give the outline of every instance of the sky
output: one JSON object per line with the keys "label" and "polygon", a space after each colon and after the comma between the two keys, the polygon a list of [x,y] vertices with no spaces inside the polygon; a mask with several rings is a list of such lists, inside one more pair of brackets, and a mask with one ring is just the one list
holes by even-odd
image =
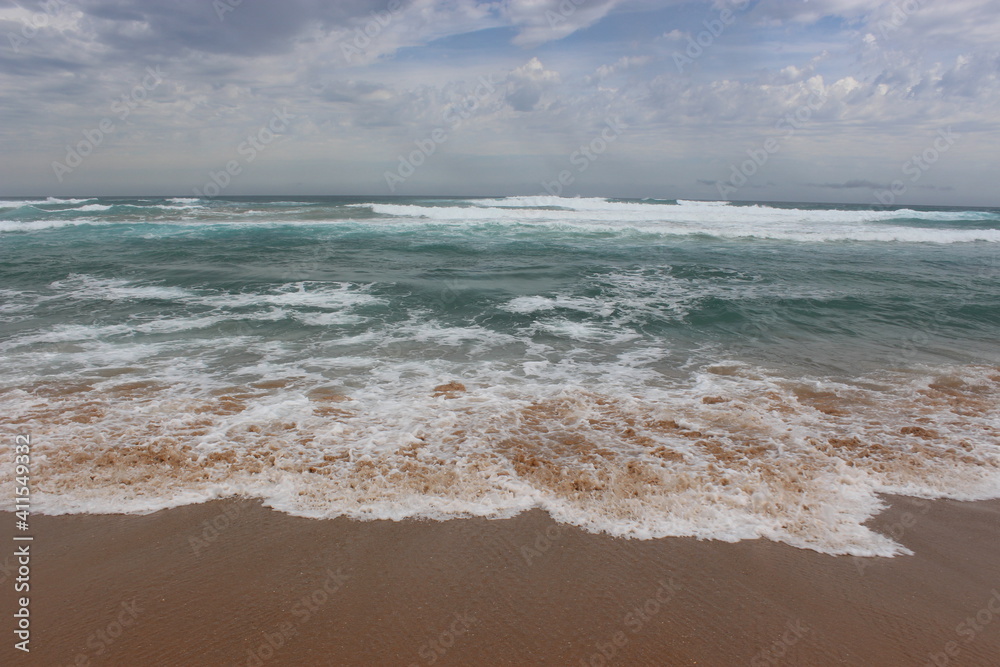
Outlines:
{"label": "sky", "polygon": [[150,195],[563,195],[882,204],[1000,205],[1000,0],[723,0],[717,1],[587,0],[340,0],[25,0],[0,4],[0,196]]}

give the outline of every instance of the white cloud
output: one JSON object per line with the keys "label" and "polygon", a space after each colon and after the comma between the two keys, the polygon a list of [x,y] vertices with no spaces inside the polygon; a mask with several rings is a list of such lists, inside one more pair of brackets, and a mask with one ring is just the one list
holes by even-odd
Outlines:
{"label": "white cloud", "polygon": [[509,0],[504,7],[504,13],[510,24],[520,30],[514,40],[515,44],[527,47],[535,46],[549,41],[561,39],[583,28],[593,25],[613,10],[623,0]]}
{"label": "white cloud", "polygon": [[614,63],[609,65],[601,65],[589,79],[596,81],[602,81],[612,76],[617,73],[636,67],[648,64],[652,61],[652,57],[647,55],[642,56],[624,56]]}
{"label": "white cloud", "polygon": [[546,70],[537,57],[509,73],[507,80],[507,88],[506,101],[514,110],[525,112],[534,110],[541,100],[544,94],[560,83],[559,72]]}

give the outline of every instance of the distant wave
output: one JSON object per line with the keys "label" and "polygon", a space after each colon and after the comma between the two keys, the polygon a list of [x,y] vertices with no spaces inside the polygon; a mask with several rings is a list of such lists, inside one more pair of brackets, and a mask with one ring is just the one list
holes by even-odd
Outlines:
{"label": "distant wave", "polygon": [[677,203],[620,202],[597,198],[565,198],[536,196],[495,199],[462,200],[462,205],[397,204],[372,202],[353,206],[367,208],[377,214],[396,218],[454,223],[514,223],[567,225],[599,230],[615,231],[630,229],[661,235],[707,235],[720,238],[752,238],[806,241],[853,241],[943,243],[970,242],[1000,242],[1000,229],[936,229],[932,226],[915,227],[897,223],[916,220],[935,222],[963,221],[980,222],[996,219],[990,212],[972,211],[871,210],[783,208],[764,205],[737,206],[726,202],[693,202],[681,200]]}
{"label": "distant wave", "polygon": [[[211,201],[179,197],[160,200],[122,200],[60,199],[3,201],[1,232],[36,231],[65,225],[38,224],[44,220],[73,214],[104,223],[191,225],[202,230],[228,225],[309,227],[333,224],[376,224],[382,218],[412,225],[480,226],[485,225],[523,225],[554,229],[562,233],[583,233],[646,234],[657,236],[706,236],[721,239],[756,239],[807,242],[953,243],[1000,242],[1000,216],[995,212],[977,210],[865,209],[816,206],[794,207],[763,205],[739,205],[724,201],[618,200],[594,197],[555,197],[541,195],[494,198],[370,201],[362,204],[339,200],[304,202]],[[154,234],[173,233],[165,228]]]}
{"label": "distant wave", "polygon": [[84,225],[105,225],[113,223],[105,221],[90,219],[72,219],[70,220],[46,220],[20,221],[0,221],[0,233],[7,232],[28,232],[45,230]]}
{"label": "distant wave", "polygon": [[57,204],[76,204],[88,202],[94,200],[94,198],[76,199],[64,199],[49,197],[47,199],[39,200],[0,200],[0,208],[18,208],[24,206],[46,205]]}

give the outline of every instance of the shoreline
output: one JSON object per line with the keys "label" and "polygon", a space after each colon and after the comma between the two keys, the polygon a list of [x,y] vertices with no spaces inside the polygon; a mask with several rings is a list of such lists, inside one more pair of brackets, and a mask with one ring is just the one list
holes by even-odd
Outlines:
{"label": "shoreline", "polygon": [[[158,665],[748,665],[989,665],[1000,652],[1000,500],[967,502],[896,497],[868,525],[911,549],[915,555],[880,558],[832,556],[759,539],[732,543],[684,538],[629,541],[558,524],[539,509],[508,519],[370,521],[309,519],[282,514],[251,500],[231,499],[173,508],[146,515],[32,516],[31,654],[13,650],[14,595],[3,595],[0,614],[5,619],[3,663],[17,665],[153,664]],[[0,556],[2,586],[10,592],[13,585],[5,555]],[[8,536],[13,532],[14,515],[0,512]]]}

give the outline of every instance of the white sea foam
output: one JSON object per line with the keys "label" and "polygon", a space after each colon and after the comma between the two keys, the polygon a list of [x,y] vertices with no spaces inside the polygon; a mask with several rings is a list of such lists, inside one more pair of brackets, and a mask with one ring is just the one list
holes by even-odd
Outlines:
{"label": "white sea foam", "polygon": [[352,314],[346,314],[342,312],[306,313],[295,313],[295,319],[305,324],[312,326],[324,326],[322,327],[356,325],[366,321],[367,318]]}
{"label": "white sea foam", "polygon": [[693,200],[683,200],[679,199],[676,204],[683,206],[727,206],[731,204],[731,202],[725,201],[715,201]]}
{"label": "white sea foam", "polygon": [[347,283],[318,283],[298,282],[283,285],[272,291],[217,294],[193,297],[190,302],[221,308],[234,308],[266,305],[284,307],[308,307],[329,310],[340,310],[357,306],[384,303],[382,299],[366,293],[363,288]]}
{"label": "white sea foam", "polygon": [[[377,366],[363,359],[339,368],[368,374],[369,382],[360,386],[332,385],[296,362],[265,361],[239,369],[245,384],[233,387],[192,362],[140,369],[93,383],[93,390],[51,381],[38,389],[0,394],[5,421],[13,425],[30,414],[37,425],[38,509],[47,512],[140,512],[217,497],[247,495],[294,514],[319,517],[345,515],[360,518],[506,516],[539,506],[560,521],[634,539],[680,535],[727,540],[762,537],[824,552],[888,556],[907,550],[862,524],[882,507],[877,494],[892,493],[973,500],[1000,496],[1000,448],[996,420],[980,408],[1000,397],[1000,374],[987,367],[957,367],[925,373],[844,380],[787,378],[739,363],[702,366],[686,383],[663,384],[642,373],[642,358],[632,364],[606,363],[598,387],[574,363],[538,363],[530,373],[494,362],[465,367],[464,389],[434,392],[434,386],[456,379],[447,361]],[[0,492],[7,492],[12,482],[8,465],[0,478]]]}
{"label": "white sea foam", "polygon": [[[17,201],[0,201],[0,208],[15,209],[26,207],[33,208],[38,216],[52,216],[69,213],[101,213],[116,208],[122,209],[174,211],[192,211],[205,209],[203,205],[191,202],[159,205],[122,203],[113,205],[93,203],[76,206],[72,205],[91,201],[91,199],[61,200],[51,198],[47,200]],[[111,221],[98,218],[80,218],[69,220],[60,220],[47,217],[45,219],[0,221],[0,232],[30,232],[79,225],[97,225],[112,224]],[[158,224],[162,221],[154,217],[144,221],[130,221],[129,225],[147,223]],[[67,208],[39,208],[40,205],[71,205]]]}
{"label": "white sea foam", "polygon": [[[76,275],[52,285],[58,292],[107,299],[155,298],[203,305],[207,297],[256,311],[236,316],[221,307],[204,316],[113,325],[63,325],[16,343],[74,344],[58,352],[68,375],[50,377],[40,385],[31,372],[44,359],[28,355],[6,370],[37,384],[0,394],[0,412],[11,425],[29,417],[41,426],[39,506],[45,511],[143,511],[236,494],[262,498],[274,507],[300,515],[370,518],[504,516],[541,506],[560,521],[631,538],[684,535],[731,540],[762,537],[831,553],[892,555],[906,550],[862,525],[880,506],[878,492],[971,499],[1000,496],[999,428],[989,410],[1000,394],[997,369],[961,367],[920,375],[885,375],[856,381],[789,378],[736,362],[701,366],[687,382],[666,382],[652,367],[668,352],[640,343],[603,362],[576,354],[547,356],[541,344],[529,349],[531,332],[500,334],[478,326],[445,326],[422,315],[400,325],[317,346],[311,356],[290,355],[282,342],[241,337],[144,343],[131,335],[197,330],[228,318],[296,317],[329,326],[353,317],[345,308],[371,301],[354,286],[295,283],[233,303],[231,297]],[[686,281],[635,272],[604,276],[608,300],[559,295],[512,299],[508,311],[542,314],[530,327],[584,343],[624,342],[614,324],[615,303],[676,296]],[[207,368],[202,354],[224,349],[260,357],[221,376]],[[487,361],[489,350],[520,343],[528,351],[518,359]],[[379,352],[377,358],[337,354],[337,346],[362,344]],[[408,356],[407,349],[465,349],[450,362],[442,354]],[[558,317],[560,310],[610,320],[578,322]],[[467,387],[450,394],[432,389],[457,378]],[[19,301],[33,296],[8,289],[0,295]],[[122,368],[122,375],[91,374],[110,367]],[[746,289],[774,289],[747,279]],[[467,354],[488,355],[469,365]],[[122,485],[133,474],[143,481]]]}
{"label": "white sea foam", "polygon": [[558,309],[566,309],[598,315],[604,317],[610,316],[614,311],[614,307],[604,300],[594,298],[576,297],[570,295],[554,297],[549,297],[537,295],[516,297],[501,307],[506,311],[521,314],[527,314]]}
{"label": "white sea foam", "polygon": [[490,208],[494,207],[505,208],[555,208],[579,211],[596,211],[600,210],[613,211],[641,210],[648,204],[623,202],[612,202],[605,198],[589,197],[561,197],[544,195],[534,196],[515,196],[496,199],[475,199],[465,200],[465,203],[478,207]]}
{"label": "white sea foam", "polygon": [[59,204],[78,204],[93,200],[93,198],[80,199],[47,197],[49,198],[42,200],[0,200],[0,208],[16,208],[26,206]]}
{"label": "white sea foam", "polygon": [[104,326],[73,324],[62,324],[54,327],[49,331],[24,335],[5,341],[0,341],[0,350],[10,350],[20,347],[45,343],[62,343],[86,341],[109,338],[130,333],[131,329],[128,325],[121,324]]}
{"label": "white sea foam", "polygon": [[58,198],[49,196],[44,203],[49,204],[77,204],[89,201],[93,201],[94,197],[88,198]]}
{"label": "white sea foam", "polygon": [[125,279],[115,279],[103,278],[82,274],[72,274],[63,280],[55,281],[48,286],[52,289],[58,290],[60,297],[81,300],[96,300],[119,301],[156,299],[165,300],[177,300],[192,296],[193,292],[180,288],[155,285],[137,285]]}
{"label": "white sea foam", "polygon": [[948,229],[918,228],[892,222],[912,219],[934,221],[982,221],[991,219],[989,213],[976,211],[856,210],[781,208],[760,205],[737,206],[722,202],[649,203],[617,202],[594,198],[539,197],[515,197],[499,200],[469,200],[469,206],[414,205],[371,203],[362,205],[376,213],[414,222],[429,221],[452,224],[480,223],[554,225],[559,228],[578,227],[585,230],[618,232],[628,230],[671,236],[707,235],[723,238],[755,238],[813,242],[824,241],[913,242],[921,243],[1000,242],[1000,229]]}
{"label": "white sea foam", "polygon": [[[112,205],[94,204],[88,204],[82,206],[64,209],[46,209],[46,212],[52,213],[75,212],[85,212],[106,211],[112,208]],[[58,202],[62,204],[66,202]]]}
{"label": "white sea foam", "polygon": [[106,225],[111,223],[107,221],[92,219],[73,219],[69,220],[45,220],[23,221],[0,221],[0,232],[30,232],[67,227],[86,225]]}
{"label": "white sea foam", "polygon": [[[166,205],[160,204],[151,207],[162,210],[196,210],[205,208],[202,204],[182,204]],[[137,208],[151,208],[144,206],[142,207],[134,207]]]}
{"label": "white sea foam", "polygon": [[542,320],[537,321],[535,328],[557,336],[579,341],[592,342],[600,342],[610,344],[620,343],[640,338],[640,334],[630,331],[625,331],[615,326],[610,326],[589,322],[576,322],[560,319]]}
{"label": "white sea foam", "polygon": [[141,333],[153,333],[158,334],[203,329],[219,323],[227,318],[219,316],[204,316],[202,317],[184,317],[165,319],[157,319],[134,325],[131,330]]}
{"label": "white sea foam", "polygon": [[[492,199],[460,200],[459,205],[443,203],[428,205],[376,203],[346,205],[347,209],[365,209],[394,219],[393,229],[401,226],[526,226],[548,228],[565,233],[574,231],[669,236],[705,235],[725,239],[756,239],[807,242],[835,242],[840,241],[930,243],[1000,242],[1000,228],[962,228],[961,223],[989,223],[996,215],[985,211],[952,211],[813,209],[787,208],[762,205],[735,205],[725,202],[614,201],[602,198],[530,196]],[[386,229],[377,219],[275,219],[276,209],[232,210],[226,207],[205,208],[199,199],[176,198],[156,208],[188,213],[199,218],[164,221],[156,217],[128,224],[151,224],[163,227],[145,236],[150,237],[204,233],[218,227],[318,227],[347,224]],[[104,224],[99,220],[0,222],[0,232],[34,231],[76,224]],[[92,202],[79,207],[58,209],[50,213],[106,211],[111,206]],[[946,229],[932,225],[937,222],[959,223]],[[148,206],[120,205],[141,210]]]}

